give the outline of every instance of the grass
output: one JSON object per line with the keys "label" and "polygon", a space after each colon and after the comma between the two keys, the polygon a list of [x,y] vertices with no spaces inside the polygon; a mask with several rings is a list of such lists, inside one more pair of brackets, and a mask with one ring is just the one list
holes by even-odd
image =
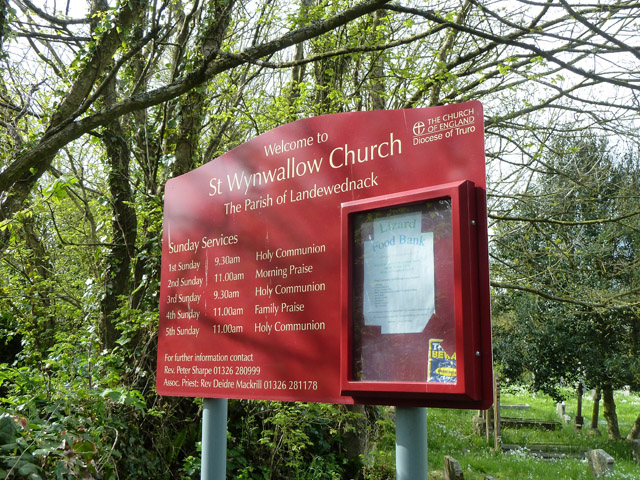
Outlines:
{"label": "grass", "polygon": [[[493,448],[493,436],[490,445],[486,443],[486,437],[473,433],[473,417],[478,411],[428,409],[428,459],[430,479],[440,479],[444,461],[444,456],[448,454],[460,462],[467,480],[483,480],[487,474],[498,479],[576,480],[593,478],[586,459],[566,458],[547,460],[529,451],[526,447],[538,444],[564,445],[586,450],[601,448],[615,458],[615,472],[606,479],[640,480],[640,468],[631,457],[631,449],[626,441],[607,441],[607,426],[602,415],[602,404],[600,408],[599,436],[587,435],[586,430],[591,424],[592,400],[589,392],[583,398],[582,415],[585,419],[584,431],[574,432],[573,421],[554,431],[547,431],[531,428],[507,428],[502,431],[502,444],[516,444],[523,447],[510,452],[496,452]],[[502,392],[501,404],[527,403],[531,407],[526,410],[503,410],[503,416],[530,418],[545,420],[558,420],[555,403],[549,396],[531,394],[513,388]],[[379,446],[374,458],[375,464],[388,466],[369,476],[369,480],[395,479],[395,448],[392,421],[387,421],[386,428],[389,432]],[[615,398],[621,435],[625,436],[640,412],[640,397],[616,392]],[[566,413],[574,419],[577,402],[574,394],[566,402]]]}

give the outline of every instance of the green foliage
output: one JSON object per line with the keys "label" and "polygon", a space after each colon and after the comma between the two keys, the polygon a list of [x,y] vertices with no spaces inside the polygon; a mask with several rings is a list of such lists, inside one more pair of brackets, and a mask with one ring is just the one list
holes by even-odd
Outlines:
{"label": "green foliage", "polygon": [[51,198],[54,200],[60,200],[68,195],[68,188],[72,185],[80,181],[76,178],[59,178],[54,181],[43,190],[43,195],[46,199]]}
{"label": "green foliage", "polygon": [[[162,430],[164,419],[157,406],[149,407],[146,399],[139,390],[125,386],[136,372],[135,368],[125,369],[120,355],[103,353],[91,347],[96,340],[95,335],[89,335],[85,342],[80,335],[65,343],[58,341],[40,375],[34,375],[34,371],[25,367],[3,369],[3,378],[10,380],[10,389],[2,400],[5,409],[18,413],[17,420],[22,424],[17,429],[15,442],[17,446],[6,453],[3,461],[9,465],[19,462],[31,462],[37,468],[40,476],[32,478],[79,478],[114,479],[120,475],[126,478],[168,478],[165,461],[174,462],[176,453],[157,451],[149,448],[149,439],[142,428],[146,422]],[[179,453],[182,445],[176,442],[174,446]],[[3,422],[3,433],[7,427]],[[172,433],[171,438],[180,437]]]}
{"label": "green foliage", "polygon": [[366,435],[366,432],[354,432],[362,417],[339,405],[236,401],[230,403],[229,436],[229,473],[233,478],[256,479],[338,479],[354,477],[361,468],[360,459],[350,458],[344,447],[345,436],[352,434]]}

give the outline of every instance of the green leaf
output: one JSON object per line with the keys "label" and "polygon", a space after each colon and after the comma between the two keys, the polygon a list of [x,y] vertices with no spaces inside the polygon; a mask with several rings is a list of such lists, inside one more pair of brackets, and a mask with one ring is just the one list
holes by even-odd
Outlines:
{"label": "green leaf", "polygon": [[96,446],[93,442],[86,440],[78,442],[77,442],[73,444],[73,450],[78,453],[96,453],[97,451]]}
{"label": "green leaf", "polygon": [[0,417],[0,444],[14,444],[17,436],[17,430],[14,422],[12,418],[8,415],[4,415]]}
{"label": "green leaf", "polygon": [[18,473],[23,476],[29,476],[32,478],[40,478],[40,469],[37,465],[30,463],[24,462],[18,469]]}

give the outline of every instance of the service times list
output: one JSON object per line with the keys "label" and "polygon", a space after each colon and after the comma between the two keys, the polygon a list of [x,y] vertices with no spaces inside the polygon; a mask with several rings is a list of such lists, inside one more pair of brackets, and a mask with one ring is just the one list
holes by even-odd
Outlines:
{"label": "service times list", "polygon": [[[162,387],[182,392],[195,389],[199,392],[240,391],[249,399],[255,391],[257,398],[289,391],[318,391],[321,380],[312,375],[278,376],[265,363],[273,354],[251,346],[268,344],[274,336],[292,336],[321,334],[327,328],[325,322],[311,318],[314,308],[308,304],[322,304],[327,285],[317,279],[318,266],[326,261],[327,249],[325,244],[302,245],[297,247],[253,249],[243,248],[238,235],[222,236],[215,242],[205,239],[198,243],[189,239],[179,243],[169,243],[164,290],[164,327],[159,334],[181,341],[171,341],[172,349],[164,349],[159,359],[163,376]],[[233,249],[225,248],[230,243]]]}

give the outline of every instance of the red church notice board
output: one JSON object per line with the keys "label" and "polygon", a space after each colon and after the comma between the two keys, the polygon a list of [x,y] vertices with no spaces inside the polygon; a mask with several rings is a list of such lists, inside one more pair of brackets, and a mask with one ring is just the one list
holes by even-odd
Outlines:
{"label": "red church notice board", "polygon": [[492,381],[484,153],[483,110],[479,102],[421,109],[342,113],[305,119],[271,130],[191,172],[166,182],[159,333],[157,388],[160,394],[177,396],[482,408],[491,404]]}

